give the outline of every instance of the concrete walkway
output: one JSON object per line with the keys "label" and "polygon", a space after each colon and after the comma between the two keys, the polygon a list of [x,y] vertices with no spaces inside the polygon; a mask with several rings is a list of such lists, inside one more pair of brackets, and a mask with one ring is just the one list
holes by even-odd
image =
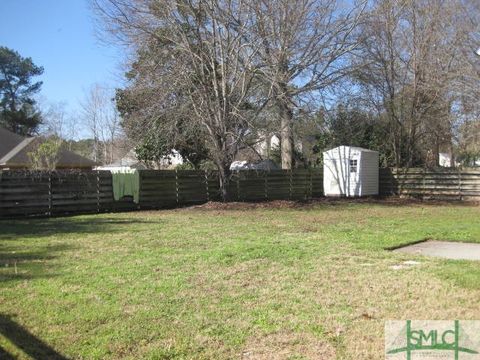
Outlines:
{"label": "concrete walkway", "polygon": [[430,256],[451,259],[480,260],[480,243],[466,243],[458,242],[438,241],[431,240],[396,249],[393,251],[419,255]]}

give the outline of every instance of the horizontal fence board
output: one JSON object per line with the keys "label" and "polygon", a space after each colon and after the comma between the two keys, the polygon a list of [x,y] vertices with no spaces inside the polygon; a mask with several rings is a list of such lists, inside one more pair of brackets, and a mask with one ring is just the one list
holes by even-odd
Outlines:
{"label": "horizontal fence board", "polygon": [[30,200],[9,201],[1,201],[0,204],[0,208],[23,207],[40,207],[47,206],[48,208],[48,199],[43,200],[41,199],[32,199]]}
{"label": "horizontal fence board", "polygon": [[10,202],[23,202],[31,200],[35,201],[42,200],[48,201],[50,197],[48,193],[43,193],[45,194],[20,194],[4,195],[0,195],[0,207],[4,204]]}

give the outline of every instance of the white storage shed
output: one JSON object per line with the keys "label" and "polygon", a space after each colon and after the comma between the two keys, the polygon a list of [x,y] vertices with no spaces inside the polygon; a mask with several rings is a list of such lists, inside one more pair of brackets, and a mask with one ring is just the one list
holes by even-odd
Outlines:
{"label": "white storage shed", "polygon": [[378,152],[358,147],[346,146],[340,146],[324,152],[323,151],[324,169],[323,179],[325,196],[341,196],[353,197],[374,195],[378,195],[379,189],[379,156]]}

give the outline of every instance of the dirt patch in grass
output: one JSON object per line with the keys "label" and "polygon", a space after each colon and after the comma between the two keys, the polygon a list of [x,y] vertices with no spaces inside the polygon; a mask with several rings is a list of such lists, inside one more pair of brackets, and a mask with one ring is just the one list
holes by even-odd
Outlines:
{"label": "dirt patch in grass", "polygon": [[324,197],[306,200],[278,200],[251,202],[243,201],[233,201],[229,202],[211,201],[197,205],[188,206],[155,210],[144,210],[137,212],[129,212],[129,217],[147,217],[156,216],[160,212],[164,213],[171,212],[175,213],[189,211],[217,211],[219,216],[224,212],[235,211],[264,210],[287,209],[300,210],[312,210],[316,208],[321,207],[333,210],[345,210],[345,205],[376,205],[390,207],[428,207],[443,206],[476,207],[480,205],[480,202],[455,200],[447,201],[433,200],[429,199],[423,200],[415,198],[407,198],[395,196],[389,197],[373,197],[351,198]]}
{"label": "dirt patch in grass", "polygon": [[201,205],[189,207],[192,209],[223,210],[245,210],[256,209],[279,208],[292,208],[303,207],[309,204],[306,202],[295,201],[279,200],[273,200],[275,201],[259,202],[215,202],[211,201]]}
{"label": "dirt patch in grass", "polygon": [[318,359],[327,360],[336,358],[335,348],[327,342],[319,340],[312,335],[303,333],[283,332],[279,332],[261,336],[252,337],[248,340],[241,357],[242,359],[269,360],[283,360],[297,358]]}
{"label": "dirt patch in grass", "polygon": [[204,204],[191,206],[186,209],[219,210],[239,210],[262,209],[288,209],[303,208],[308,209],[319,205],[334,206],[342,206],[350,204],[374,204],[390,206],[435,206],[442,205],[447,206],[456,205],[467,206],[465,205],[478,206],[479,203],[472,202],[450,201],[426,200],[411,198],[392,197],[382,198],[376,197],[348,198],[323,197],[302,201],[278,200],[259,202],[219,202],[211,201]]}

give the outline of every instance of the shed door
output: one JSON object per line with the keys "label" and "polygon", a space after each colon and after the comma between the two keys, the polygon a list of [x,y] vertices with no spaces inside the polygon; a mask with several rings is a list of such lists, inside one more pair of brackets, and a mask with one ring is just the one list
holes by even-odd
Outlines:
{"label": "shed door", "polygon": [[348,195],[351,196],[360,196],[360,189],[359,172],[359,168],[360,162],[358,158],[351,158],[348,162],[349,188]]}
{"label": "shed door", "polygon": [[340,168],[341,164],[337,159],[332,159],[325,162],[327,170],[328,171],[324,171],[324,176],[328,176],[328,184],[325,184],[328,186],[327,193],[330,194],[339,195],[344,194],[344,186],[342,186],[342,169]]}

